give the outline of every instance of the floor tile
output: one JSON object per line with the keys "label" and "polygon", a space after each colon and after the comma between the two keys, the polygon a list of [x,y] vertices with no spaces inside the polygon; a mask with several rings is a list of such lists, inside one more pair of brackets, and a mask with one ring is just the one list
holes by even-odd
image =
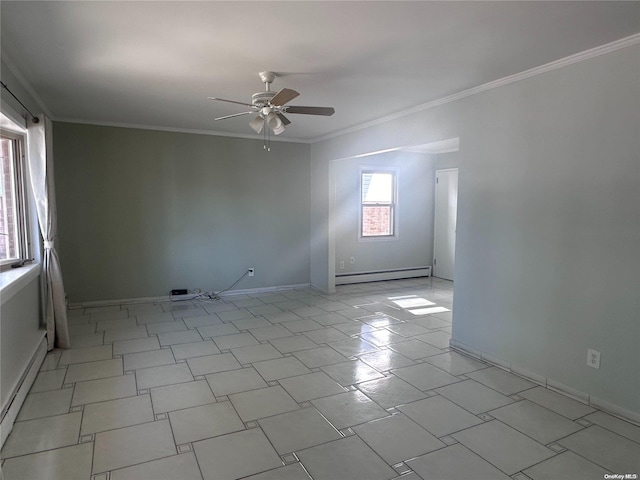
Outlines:
{"label": "floor tile", "polygon": [[281,380],[279,379],[310,373],[312,372],[301,362],[294,356],[254,363],[254,367],[263,378],[268,381]]}
{"label": "floor tile", "polygon": [[384,377],[381,373],[359,360],[354,360],[325,366],[321,367],[322,370],[340,384],[344,386],[351,385],[366,381]]}
{"label": "floor tile", "polygon": [[376,351],[379,349],[370,343],[363,340],[359,338],[351,338],[349,339],[330,343],[331,347],[342,354],[348,357]]}
{"label": "floor tile", "polygon": [[188,329],[194,329],[198,327],[202,327],[210,325],[221,325],[223,322],[215,315],[204,315],[200,316],[187,318],[183,320],[186,325]]}
{"label": "floor tile", "polygon": [[435,436],[440,437],[483,423],[481,419],[441,396],[434,396],[429,398],[398,407],[398,409]]}
{"label": "floor tile", "polygon": [[17,421],[21,421],[28,420],[56,415],[69,413],[73,391],[72,387],[66,389],[37,393],[30,393],[26,398],[17,417]]}
{"label": "floor tile", "polygon": [[414,459],[407,461],[407,465],[424,479],[462,479],[485,480],[511,480],[508,476],[480,457],[460,444],[456,444]]}
{"label": "floor tile", "polygon": [[[311,317],[314,321],[324,326],[328,326],[346,323],[347,322],[351,323],[351,320],[343,316],[338,313],[330,313]],[[337,304],[324,304],[327,306],[320,306],[325,310],[328,308],[335,308]],[[350,308],[344,304],[343,307]]]}
{"label": "floor tile", "polygon": [[433,451],[445,447],[446,445],[404,415],[394,415],[354,427],[353,430],[375,451],[388,463],[392,465]]}
{"label": "floor tile", "polygon": [[81,405],[120,398],[137,395],[136,379],[134,375],[123,375],[104,379],[81,382],[76,383],[74,390],[72,401],[72,406]]}
{"label": "floor tile", "polygon": [[557,413],[573,420],[594,412],[595,409],[558,393],[552,391],[543,387],[538,387],[518,393],[519,395],[527,399],[553,411]]}
{"label": "floor tile", "polygon": [[330,327],[326,327],[322,329],[309,331],[304,333],[304,335],[314,342],[317,343],[327,343],[336,341],[349,339],[350,337],[342,332],[334,328]]}
{"label": "floor tile", "polygon": [[251,334],[247,333],[238,333],[240,334],[235,334],[218,337],[214,337],[213,339],[217,346],[221,350],[225,350],[259,344],[259,343]]}
{"label": "floor tile", "polygon": [[343,323],[334,325],[334,328],[348,335],[358,335],[376,330],[376,328],[372,326],[356,320],[349,320],[348,323]]}
{"label": "floor tile", "polygon": [[381,460],[379,456],[357,436],[352,436],[303,450],[297,453],[303,465],[309,472],[314,480],[388,480],[397,476],[396,472]]}
{"label": "floor tile", "polygon": [[273,325],[265,319],[261,317],[255,318],[249,318],[245,319],[235,320],[231,322],[240,330],[245,330],[263,328],[273,326]]}
{"label": "floor tile", "polygon": [[287,322],[282,325],[293,333],[307,332],[315,330],[320,330],[324,328],[322,325],[310,319],[305,319],[301,320],[296,320]]}
{"label": "floor tile", "polygon": [[358,358],[381,372],[416,364],[414,361],[394,351],[386,349],[383,349],[379,351],[362,355]]}
{"label": "floor tile", "polygon": [[436,389],[436,392],[469,411],[475,414],[486,412],[514,402],[512,399],[501,394],[483,385],[472,380],[467,380],[461,382]]}
{"label": "floor tile", "polygon": [[345,389],[323,372],[314,373],[281,379],[278,383],[298,402],[303,402],[318,398],[345,392]]}
{"label": "floor tile", "polygon": [[183,309],[178,310],[174,309],[172,311],[174,317],[178,319],[185,319],[193,317],[200,317],[208,313],[203,308],[199,307],[195,307],[193,308],[189,308],[182,310]]}
{"label": "floor tile", "polygon": [[252,314],[257,316],[262,315],[269,313],[276,313],[282,311],[281,309],[276,306],[271,304],[272,305],[264,305],[252,307],[248,307],[247,310],[249,310]]}
{"label": "floor tile", "polygon": [[170,311],[165,313],[138,314],[136,315],[137,323],[140,325],[154,323],[159,323],[173,321],[176,319]]}
{"label": "floor tile", "polygon": [[558,455],[542,462],[523,471],[529,477],[534,480],[581,479],[603,479],[605,474],[609,472],[605,469],[569,451],[566,451]]}
{"label": "floor tile", "polygon": [[124,330],[129,329],[136,328],[138,325],[134,317],[115,320],[99,321],[96,325],[96,331],[105,331]]}
{"label": "floor tile", "polygon": [[196,357],[217,354],[221,352],[219,350],[211,340],[206,341],[199,341],[191,343],[178,344],[170,346],[175,359],[178,360]]}
{"label": "floor tile", "polygon": [[499,421],[494,420],[451,435],[465,446],[507,474],[512,475],[555,455],[555,453],[547,448]]}
{"label": "floor tile", "polygon": [[93,443],[85,443],[29,455],[7,459],[2,466],[3,480],[38,480],[45,479],[86,480],[90,478],[93,452]]}
{"label": "floor tile", "polygon": [[44,359],[39,371],[41,372],[49,370],[54,370],[57,368],[59,360],[62,354],[62,351],[54,351],[47,353]]}
{"label": "floor tile", "polygon": [[172,353],[171,349],[163,349],[161,350],[154,350],[129,354],[125,354],[123,358],[125,371],[129,371],[138,369],[158,366],[176,364],[175,359]]}
{"label": "floor tile", "polygon": [[390,371],[395,375],[410,383],[417,388],[424,391],[433,389],[461,381],[456,377],[451,375],[429,364],[421,364],[404,367]]}
{"label": "floor tile", "polygon": [[446,327],[450,325],[450,322],[445,321],[440,319],[432,316],[417,318],[411,321],[418,325],[428,329],[434,329]]}
{"label": "floor tile", "polygon": [[282,357],[282,354],[270,344],[262,344],[258,345],[255,345],[231,349],[231,352],[241,364],[246,364],[268,360]]}
{"label": "floor tile", "polygon": [[381,329],[370,332],[361,334],[361,338],[370,343],[377,346],[383,346],[388,345],[392,343],[397,343],[407,341],[408,339],[400,335],[395,333],[388,329]]}
{"label": "floor tile", "polygon": [[181,320],[177,321],[147,324],[146,328],[149,335],[154,335],[166,333],[185,331],[187,330],[186,324]]}
{"label": "floor tile", "polygon": [[487,368],[487,364],[452,351],[441,354],[427,357],[425,361],[455,376],[461,375]]}
{"label": "floor tile", "polygon": [[241,308],[236,310],[230,311],[221,312],[217,312],[217,315],[225,322],[230,322],[234,320],[245,319],[250,318],[254,318],[252,314],[245,310]]}
{"label": "floor tile", "polygon": [[103,345],[104,343],[104,332],[98,332],[100,333],[85,335],[74,335],[70,336],[71,343],[71,347],[75,349],[78,348],[84,348]]}
{"label": "floor tile", "polygon": [[443,353],[440,349],[425,343],[418,340],[412,339],[400,343],[396,343],[389,345],[390,349],[403,355],[413,360],[419,359]]}
{"label": "floor tile", "polygon": [[583,429],[580,425],[547,409],[527,400],[523,400],[497,409],[489,412],[490,415],[517,430],[527,435],[545,445]]}
{"label": "floor tile", "polygon": [[222,324],[220,325],[209,325],[197,328],[197,330],[203,338],[216,337],[237,334],[241,333],[234,325],[230,324]]}
{"label": "floor tile", "polygon": [[316,399],[311,402],[338,430],[388,416],[388,413],[360,391],[351,391],[332,396]]}
{"label": "floor tile", "polygon": [[246,427],[236,412],[231,403],[226,402],[211,404],[170,412],[169,417],[173,432],[176,444],[182,444],[214,437],[242,430]]}
{"label": "floor tile", "polygon": [[213,392],[217,396],[223,396],[268,387],[262,376],[253,368],[243,368],[245,369],[233,370],[206,375],[206,379],[210,386]]}
{"label": "floor tile", "polygon": [[535,387],[535,384],[523,378],[508,372],[498,367],[492,367],[472,372],[465,374],[470,378],[507,396]]}
{"label": "floor tile", "polygon": [[113,349],[111,345],[101,345],[96,347],[78,348],[72,348],[68,350],[64,350],[60,359],[59,366],[77,363],[94,362],[98,360],[107,360],[113,357]]}
{"label": "floor tile", "polygon": [[274,386],[266,388],[248,391],[230,395],[229,399],[233,404],[243,421],[250,421],[292,411],[300,408],[293,398],[280,386]]}
{"label": "floor tile", "polygon": [[[264,317],[269,321],[274,324],[279,324],[288,322],[292,321],[301,320],[301,317],[292,312],[288,311],[281,312],[265,314],[264,313]],[[286,307],[278,303],[279,308],[286,308]]]}
{"label": "floor tile", "polygon": [[429,329],[422,326],[412,321],[399,324],[389,325],[391,326],[385,327],[390,331],[409,338],[413,336],[429,333],[431,333]]}
{"label": "floor tile", "polygon": [[194,453],[190,452],[185,454],[175,455],[117,470],[113,470],[110,475],[110,480],[203,480]]}
{"label": "floor tile", "polygon": [[581,456],[589,459],[595,463],[604,467],[611,472],[620,473],[633,473],[640,472],[640,445],[626,438],[604,429],[596,424],[556,442],[564,447]]}
{"label": "floor tile", "polygon": [[293,464],[284,466],[248,477],[244,480],[312,480],[300,463]]}
{"label": "floor tile", "polygon": [[153,388],[150,391],[154,413],[156,414],[192,407],[213,403],[217,402],[207,382],[203,380],[196,381]]}
{"label": "floor tile", "polygon": [[88,405],[87,404],[84,408],[80,434],[84,435],[154,421],[154,416],[149,395],[142,395]]}
{"label": "floor tile", "polygon": [[138,389],[145,389],[178,383],[189,382],[193,380],[191,372],[189,368],[186,364],[179,364],[175,365],[170,365],[147,368],[140,369],[136,371],[137,383]]}
{"label": "floor tile", "polygon": [[634,441],[640,444],[640,427],[618,418],[600,411],[597,411],[585,417],[585,419],[604,428]]}
{"label": "floor tile", "polygon": [[173,345],[197,342],[204,340],[196,330],[185,330],[187,331],[182,331],[166,333],[159,333],[158,338],[161,345]]}
{"label": "floor tile", "polygon": [[220,354],[197,357],[187,359],[187,362],[192,373],[197,376],[229,370],[234,370],[242,368],[240,364],[233,355],[229,353]]}
{"label": "floor tile", "polygon": [[269,340],[270,343],[283,354],[292,352],[316,348],[319,346],[303,335],[297,335],[295,336],[291,336]]}
{"label": "floor tile", "polygon": [[443,332],[428,333],[430,334],[419,335],[413,338],[429,344],[437,348],[447,348],[451,345],[449,343],[451,338],[450,334]]}
{"label": "floor tile", "polygon": [[124,340],[148,337],[147,331],[145,325],[140,326],[120,329],[106,330],[104,334],[104,342],[105,344],[117,341]]}
{"label": "floor tile", "polygon": [[292,336],[292,333],[281,325],[274,325],[270,326],[261,328],[251,329],[250,332],[258,341],[263,341]]}
{"label": "floor tile", "polygon": [[311,349],[293,352],[293,355],[308,367],[311,368],[321,367],[327,365],[343,362],[349,359],[330,347],[319,347]]}
{"label": "floor tile", "polygon": [[315,408],[307,408],[263,419],[258,422],[276,450],[281,455],[300,450],[341,438],[340,434]]}
{"label": "floor tile", "polygon": [[203,476],[204,480],[233,480],[282,466],[282,462],[264,434],[259,428],[252,429],[196,442],[193,445]]}
{"label": "floor tile", "polygon": [[368,397],[384,408],[389,408],[423,399],[425,398],[425,394],[421,391],[403,380],[395,376],[392,376],[384,378],[365,382],[358,385],[358,389],[360,390]]}
{"label": "floor tile", "polygon": [[105,360],[71,365],[68,367],[67,374],[65,378],[65,383],[72,383],[109,377],[118,376],[123,374],[123,366],[122,359],[112,359],[110,360]]}
{"label": "floor tile", "polygon": [[113,355],[122,355],[130,353],[134,353],[161,349],[160,345],[156,336],[151,336],[151,337],[136,339],[117,341],[113,342]]}
{"label": "floor tile", "polygon": [[170,426],[168,420],[162,420],[109,431],[95,434],[93,473],[105,472],[177,454]]}
{"label": "floor tile", "polygon": [[82,412],[65,414],[14,423],[13,429],[2,450],[2,458],[6,458],[38,452],[77,444],[79,435]]}

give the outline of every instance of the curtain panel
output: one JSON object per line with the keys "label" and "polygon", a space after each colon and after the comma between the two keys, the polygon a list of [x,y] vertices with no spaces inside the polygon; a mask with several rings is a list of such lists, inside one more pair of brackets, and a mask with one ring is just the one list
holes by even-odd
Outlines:
{"label": "curtain panel", "polygon": [[30,120],[27,126],[28,156],[28,169],[32,190],[34,194],[38,219],[44,247],[43,258],[42,278],[44,303],[44,313],[47,332],[48,351],[54,348],[70,348],[70,341],[68,331],[65,293],[59,259],[55,246],[55,241],[57,233],[57,220],[53,168],[52,125],[50,119],[43,115],[39,115],[39,123],[34,123]]}

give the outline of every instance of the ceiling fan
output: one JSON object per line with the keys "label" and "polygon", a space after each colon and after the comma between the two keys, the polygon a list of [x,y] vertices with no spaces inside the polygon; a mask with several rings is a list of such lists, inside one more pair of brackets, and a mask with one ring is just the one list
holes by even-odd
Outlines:
{"label": "ceiling fan", "polygon": [[292,106],[285,105],[291,100],[299,96],[298,92],[288,88],[284,88],[277,92],[270,91],[270,86],[278,75],[274,72],[265,71],[259,73],[260,79],[266,85],[266,90],[252,95],[251,103],[242,102],[214,97],[208,97],[209,99],[242,105],[251,108],[247,111],[215,118],[215,120],[221,120],[249,114],[258,114],[249,123],[250,127],[257,133],[261,133],[266,125],[265,133],[270,130],[276,135],[282,134],[291,122],[284,114],[297,114],[330,116],[335,113],[334,107]]}

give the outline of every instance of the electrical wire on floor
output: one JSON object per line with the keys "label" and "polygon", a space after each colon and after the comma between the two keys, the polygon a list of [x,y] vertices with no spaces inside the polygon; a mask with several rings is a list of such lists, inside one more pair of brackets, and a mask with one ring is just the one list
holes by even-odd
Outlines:
{"label": "electrical wire on floor", "polygon": [[182,299],[175,299],[171,298],[172,302],[188,301],[199,300],[222,300],[220,295],[230,290],[249,274],[250,269],[247,269],[235,282],[226,288],[217,292],[212,291],[204,292],[198,292],[194,290],[189,290],[189,294],[195,294],[195,297],[193,297]]}

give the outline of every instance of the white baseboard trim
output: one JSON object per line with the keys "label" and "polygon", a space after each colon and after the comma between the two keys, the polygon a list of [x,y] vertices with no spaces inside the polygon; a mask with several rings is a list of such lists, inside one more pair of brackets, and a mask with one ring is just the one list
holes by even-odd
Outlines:
{"label": "white baseboard trim", "polygon": [[47,351],[47,346],[46,337],[44,337],[36,349],[29,363],[17,388],[8,401],[6,406],[3,407],[2,415],[2,419],[0,423],[0,449],[3,445],[11,432],[15,421],[29,391],[33,384],[46,355]]}
{"label": "white baseboard trim", "polygon": [[601,410],[635,424],[640,426],[640,414],[598,398],[594,396],[563,384],[552,379],[531,371],[479,351],[461,342],[456,341],[452,339],[450,342],[450,348],[464,354],[469,355],[501,368],[524,378],[551,390],[558,392],[575,400]]}
{"label": "white baseboard trim", "polygon": [[375,281],[394,280],[422,277],[427,277],[431,276],[431,266],[424,266],[418,267],[397,269],[393,269],[365,272],[346,273],[342,274],[336,274],[335,279],[335,284],[340,285],[362,283]]}
{"label": "white baseboard trim", "polygon": [[[117,305],[163,302],[175,301],[178,300],[183,301],[192,300],[194,295],[189,294],[182,296],[171,296],[171,295],[152,297],[143,297],[123,299],[101,300],[73,303],[68,305],[68,309],[75,309]],[[249,289],[237,289],[228,291],[219,295],[223,297],[242,295],[248,295],[273,292],[296,289],[307,288],[311,287],[309,283],[298,284],[264,287]],[[205,296],[202,300],[206,300]]]}

